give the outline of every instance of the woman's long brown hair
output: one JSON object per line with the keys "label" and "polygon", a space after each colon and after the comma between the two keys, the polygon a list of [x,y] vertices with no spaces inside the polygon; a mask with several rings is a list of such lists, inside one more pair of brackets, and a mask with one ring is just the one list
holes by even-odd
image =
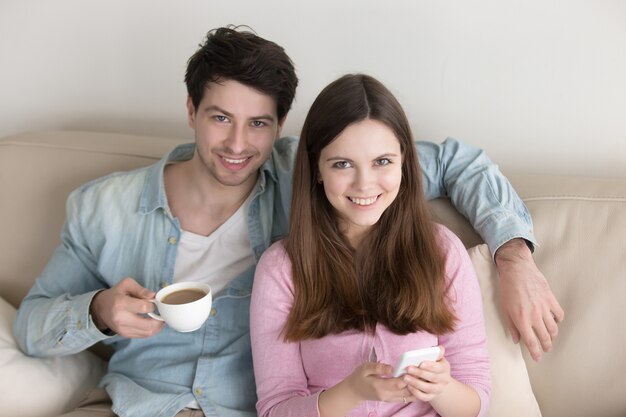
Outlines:
{"label": "woman's long brown hair", "polygon": [[[420,330],[441,334],[454,329],[455,317],[447,304],[448,289],[444,275],[444,260],[440,250],[434,224],[424,198],[421,172],[409,124],[401,106],[388,89],[374,78],[361,74],[344,75],[326,87],[315,100],[305,120],[295,160],[292,201],[286,249],[292,262],[295,299],[284,330],[284,339],[292,341],[316,338],[349,330],[373,331],[378,322],[397,334],[406,334]],[[353,248],[340,231],[335,210],[326,198],[323,185],[317,182],[320,152],[348,126],[365,119],[378,120],[391,129],[400,142],[403,155],[401,184],[398,196],[369,231],[358,248]]]}

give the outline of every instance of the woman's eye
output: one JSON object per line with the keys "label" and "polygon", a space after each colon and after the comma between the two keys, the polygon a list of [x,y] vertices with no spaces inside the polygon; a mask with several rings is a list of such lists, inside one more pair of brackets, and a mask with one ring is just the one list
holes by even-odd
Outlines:
{"label": "woman's eye", "polygon": [[350,162],[346,161],[338,161],[333,164],[333,167],[336,168],[343,169],[351,167],[351,166]]}
{"label": "woman's eye", "polygon": [[383,158],[376,160],[376,165],[380,166],[384,166],[392,163],[390,159],[386,158]]}

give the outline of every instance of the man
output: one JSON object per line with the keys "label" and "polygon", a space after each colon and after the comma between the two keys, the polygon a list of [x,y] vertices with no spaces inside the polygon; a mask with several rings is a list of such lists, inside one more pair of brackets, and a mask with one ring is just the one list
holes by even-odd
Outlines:
{"label": "man", "polygon": [[[295,94],[297,80],[293,65],[282,48],[253,34],[222,27],[209,33],[205,43],[189,60],[185,79],[189,96],[187,102],[188,123],[195,133],[195,144],[181,145],[153,166],[131,172],[113,174],[84,185],[69,195],[62,243],[19,308],[14,327],[19,344],[28,354],[40,356],[62,355],[81,351],[102,340],[115,350],[100,389],[93,392],[72,416],[164,416],[185,415],[254,416],[256,399],[249,340],[249,303],[255,264],[266,247],[286,234],[291,192],[292,163],[297,144],[297,138],[278,138]],[[511,328],[517,327],[531,349],[537,336],[547,351],[563,314],[540,272],[536,269],[526,242],[534,243],[528,213],[510,185],[482,152],[448,139],[443,145],[418,144],[428,197],[447,195],[468,217],[489,244],[502,277],[503,301],[509,308]],[[144,315],[154,309],[150,300],[159,288],[176,281],[208,281],[214,292],[212,317],[197,332],[179,333]]]}

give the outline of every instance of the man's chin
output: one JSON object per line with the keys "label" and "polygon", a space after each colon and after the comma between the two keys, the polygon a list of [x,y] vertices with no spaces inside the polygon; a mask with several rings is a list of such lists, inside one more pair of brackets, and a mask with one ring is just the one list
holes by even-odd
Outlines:
{"label": "man's chin", "polygon": [[256,181],[256,176],[249,172],[239,172],[235,174],[231,173],[225,175],[221,175],[217,178],[216,178],[218,182],[222,185],[226,187],[235,187],[242,186],[250,182],[252,176]]}

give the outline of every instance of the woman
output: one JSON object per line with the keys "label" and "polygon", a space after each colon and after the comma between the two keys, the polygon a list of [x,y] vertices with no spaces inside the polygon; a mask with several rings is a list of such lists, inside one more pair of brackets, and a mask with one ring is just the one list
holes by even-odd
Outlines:
{"label": "woman", "polygon": [[[480,292],[471,263],[461,242],[447,229],[433,223],[423,194],[419,165],[408,121],[397,99],[378,81],[366,75],[346,75],[326,87],[315,100],[306,118],[296,156],[289,236],[266,251],[257,265],[251,305],[251,337],[260,416],[473,416],[485,414],[490,392],[489,369]],[[404,351],[439,345],[443,350],[437,360],[406,368],[404,376],[392,377],[393,365]]]}

